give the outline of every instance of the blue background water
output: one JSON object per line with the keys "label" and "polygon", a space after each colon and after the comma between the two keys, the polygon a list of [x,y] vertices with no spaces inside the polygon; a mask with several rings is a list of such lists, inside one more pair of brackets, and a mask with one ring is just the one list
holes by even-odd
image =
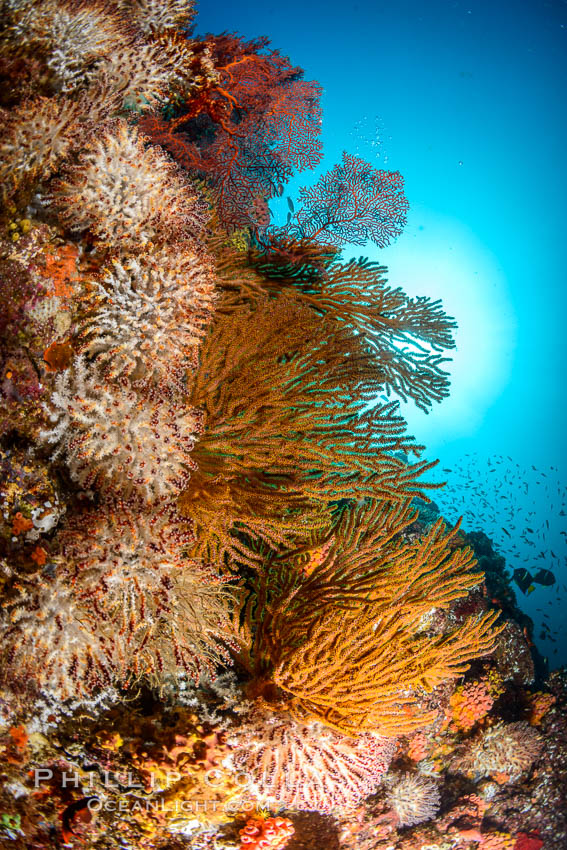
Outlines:
{"label": "blue background water", "polygon": [[[564,403],[567,341],[566,312],[566,123],[564,89],[567,76],[567,0],[525,2],[402,0],[387,3],[362,0],[348,6],[328,0],[241,3],[200,0],[196,32],[237,32],[248,38],[267,34],[275,47],[322,85],[324,160],[315,172],[305,172],[287,186],[282,200],[272,205],[276,222],[286,220],[286,195],[296,198],[298,186],[308,185],[340,160],[343,149],[368,159],[375,167],[402,171],[411,208],[405,233],[388,249],[346,247],[344,257],[363,254],[389,266],[389,281],[411,293],[441,297],[447,312],[458,319],[457,348],[452,364],[452,396],[426,416],[411,407],[403,407],[412,432],[440,461],[437,478],[449,481],[447,490],[437,500],[450,520],[463,512],[466,530],[482,529],[492,536],[511,567],[552,568],[559,583],[552,588],[539,587],[519,601],[536,622],[537,643],[553,665],[567,660],[567,515],[566,467],[567,407]],[[557,643],[539,638],[544,617]]]}

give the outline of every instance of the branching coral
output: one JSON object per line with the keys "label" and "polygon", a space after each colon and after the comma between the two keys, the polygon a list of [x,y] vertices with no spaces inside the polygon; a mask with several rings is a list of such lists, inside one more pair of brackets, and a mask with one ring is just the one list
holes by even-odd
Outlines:
{"label": "branching coral", "polygon": [[[293,243],[276,243],[268,250],[251,253],[250,257],[262,277],[244,273],[241,281],[230,280],[236,273],[229,268],[233,259],[228,256],[219,264],[218,275],[226,278],[224,285],[228,293],[223,304],[223,310],[240,309],[257,295],[258,290],[274,294],[291,289],[297,293],[302,303],[327,321],[332,320],[362,335],[376,358],[384,391],[415,402],[418,407],[427,413],[433,402],[440,402],[449,392],[448,374],[442,366],[448,359],[443,352],[454,348],[453,332],[457,326],[455,321],[445,314],[439,301],[432,301],[426,297],[409,298],[400,287],[394,288],[387,286],[386,267],[362,258],[343,263],[321,254],[314,257],[315,265],[308,261],[314,252],[301,250],[295,258]],[[302,253],[304,262],[300,264]]]}
{"label": "branching coral", "polygon": [[153,116],[143,120],[142,127],[154,143],[164,146],[184,168],[204,176],[212,186],[219,220],[228,231],[245,226],[262,229],[268,224],[269,216],[266,200],[278,194],[279,188],[292,174],[294,168],[314,167],[321,158],[319,99],[322,91],[317,83],[300,80],[302,69],[292,67],[287,59],[274,50],[266,51],[268,39],[258,39],[248,42],[228,33],[196,44],[195,49],[208,51],[217,74],[215,79],[209,75],[203,88],[185,103],[176,117],[169,121]]}
{"label": "branching coral", "polygon": [[336,246],[341,246],[347,243],[362,245],[371,240],[382,249],[400,235],[406,223],[406,215],[409,205],[403,191],[404,180],[400,173],[374,169],[371,165],[360,158],[343,152],[343,161],[321,177],[314,186],[301,189],[299,195],[302,206],[290,219],[285,227],[275,232]]}
{"label": "branching coral", "polygon": [[496,634],[494,613],[474,617],[450,631],[436,632],[426,625],[432,610],[444,609],[479,583],[483,575],[475,572],[471,549],[450,549],[456,531],[447,534],[439,520],[422,540],[405,543],[402,532],[415,519],[408,504],[373,503],[345,512],[325,559],[305,578],[293,567],[277,561],[267,575],[258,576],[256,595],[248,600],[242,642],[253,642],[248,659],[241,659],[253,672],[260,691],[285,693],[296,716],[320,719],[347,732],[370,730],[389,735],[405,734],[433,720],[437,711],[428,710],[426,695],[443,682],[467,670],[469,661],[492,650]]}
{"label": "branching coral", "polygon": [[197,349],[212,315],[215,298],[215,279],[206,260],[180,244],[174,253],[168,248],[121,261],[115,260],[103,273],[100,281],[93,282],[94,294],[87,303],[89,317],[82,326],[81,334],[85,341],[83,351],[91,357],[96,354],[97,364],[102,364],[109,379],[124,376],[160,387],[165,391],[182,391],[187,368],[196,366]]}
{"label": "branching coral", "polygon": [[72,367],[58,375],[55,383],[56,389],[52,395],[47,410],[54,427],[41,433],[43,442],[57,445],[54,457],[64,454],[72,477],[84,488],[116,488],[124,493],[137,492],[149,500],[170,494],[189,480],[189,470],[195,467],[190,455],[200,426],[199,414],[182,404],[139,396],[125,381],[109,385],[95,367],[88,367],[84,357],[77,357]]}
{"label": "branching coral", "polygon": [[262,800],[290,809],[314,810],[328,812],[335,808],[351,808],[374,789],[387,769],[395,749],[395,741],[367,733],[354,737],[345,736],[316,722],[307,723],[299,722],[284,712],[275,713],[260,703],[235,731],[234,736],[228,739],[236,745],[233,757],[236,765],[252,780],[251,790]]}
{"label": "branching coral", "polygon": [[201,232],[207,217],[206,207],[184,178],[157,148],[144,146],[144,137],[124,121],[118,121],[97,139],[91,142],[87,151],[82,154],[78,165],[70,167],[64,177],[56,183],[51,199],[62,219],[73,230],[90,230],[97,240],[129,251],[149,242],[160,242],[177,237],[192,238]]}
{"label": "branching coral", "polygon": [[[321,527],[320,512],[336,499],[374,497],[399,501],[421,491],[419,476],[432,466],[423,460],[412,464],[399,457],[399,452],[419,454],[421,448],[405,432],[405,424],[393,404],[368,406],[381,389],[380,364],[368,352],[361,337],[343,325],[324,322],[293,293],[284,293],[278,299],[259,298],[256,307],[219,317],[201,350],[201,363],[190,392],[190,405],[204,412],[204,429],[194,456],[200,472],[180,498],[181,508],[199,524],[199,533],[217,550],[229,549],[227,521],[238,524],[254,540],[283,542],[284,526],[301,511],[305,519],[317,513],[315,525],[309,520],[307,528]],[[221,503],[224,510],[202,512],[207,499],[212,507]]]}

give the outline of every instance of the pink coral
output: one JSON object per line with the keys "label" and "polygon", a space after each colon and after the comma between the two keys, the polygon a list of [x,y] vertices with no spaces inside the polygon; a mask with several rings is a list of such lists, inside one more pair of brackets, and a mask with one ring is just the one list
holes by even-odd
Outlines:
{"label": "pink coral", "polygon": [[461,731],[469,731],[480,720],[485,717],[495,703],[487,683],[481,680],[468,682],[464,685],[459,687],[451,697],[450,706],[447,713],[453,725]]}
{"label": "pink coral", "polygon": [[275,850],[279,850],[287,845],[289,839],[295,832],[292,822],[288,818],[275,817],[265,818],[250,818],[244,828],[240,830],[241,850]]}
{"label": "pink coral", "polygon": [[396,746],[395,740],[368,733],[350,738],[317,722],[302,723],[283,713],[275,713],[259,705],[235,732],[235,764],[251,778],[254,791],[263,800],[272,801],[287,808],[328,812],[335,808],[350,809],[374,790],[388,767]]}

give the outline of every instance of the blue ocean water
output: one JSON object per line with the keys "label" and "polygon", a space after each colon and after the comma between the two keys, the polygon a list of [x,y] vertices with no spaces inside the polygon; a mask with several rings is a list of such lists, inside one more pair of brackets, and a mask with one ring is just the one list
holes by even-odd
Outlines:
{"label": "blue ocean water", "polygon": [[426,416],[408,404],[401,406],[412,431],[431,457],[440,458],[436,478],[449,483],[435,498],[450,521],[463,514],[465,530],[482,530],[492,537],[511,570],[547,568],[556,575],[555,586],[536,585],[527,596],[517,589],[518,601],[535,622],[535,641],[552,666],[567,662],[567,622],[563,614],[567,601],[567,409],[564,398],[567,351],[565,271],[567,266],[565,149],[567,122],[563,93],[567,70],[567,1],[539,2],[457,2],[401,0],[395,3],[360,0],[349,7],[329,0],[231,3],[199,3],[196,33],[234,31],[248,38],[263,35],[322,86],[324,158],[316,171],[301,174],[285,187],[284,196],[271,206],[275,223],[284,222],[289,198],[340,160],[343,149],[366,159],[375,167],[402,172],[410,208],[406,230],[394,244],[381,250],[372,245],[345,247],[343,257],[366,255],[388,266],[390,284],[403,286],[407,293],[442,298],[446,311],[458,320],[450,397]]}

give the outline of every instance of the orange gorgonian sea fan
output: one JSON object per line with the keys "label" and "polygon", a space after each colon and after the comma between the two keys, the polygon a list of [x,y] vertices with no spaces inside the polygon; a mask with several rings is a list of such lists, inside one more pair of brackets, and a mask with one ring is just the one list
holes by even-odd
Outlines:
{"label": "orange gorgonian sea fan", "polygon": [[199,413],[183,404],[138,396],[125,379],[109,385],[94,364],[89,366],[83,356],[78,356],[71,367],[57,376],[54,391],[46,408],[54,428],[40,432],[41,441],[57,446],[53,457],[64,456],[72,478],[84,488],[115,489],[124,494],[136,493],[150,501],[172,493],[186,484],[194,464],[190,455],[201,426]]}
{"label": "orange gorgonian sea fan", "polygon": [[70,166],[53,188],[50,199],[65,224],[73,231],[89,230],[95,239],[104,244],[130,251],[150,242],[159,243],[178,238],[190,239],[199,236],[208,217],[208,208],[177,168],[158,148],[147,146],[145,138],[123,120],[118,120],[96,139],[92,139],[76,165]]}
{"label": "orange gorgonian sea fan", "polygon": [[84,342],[83,352],[96,359],[110,379],[123,376],[168,390],[184,391],[183,380],[187,369],[196,367],[198,347],[211,320],[215,301],[215,278],[210,264],[204,256],[198,255],[189,247],[181,244],[122,260],[114,259],[93,284],[92,296],[86,302],[88,316],[80,332]]}
{"label": "orange gorgonian sea fan", "polygon": [[274,559],[265,573],[257,575],[256,594],[249,596],[243,615],[241,663],[251,672],[250,693],[283,700],[299,720],[319,720],[348,734],[370,730],[390,737],[409,733],[436,719],[437,711],[429,699],[435,688],[466,671],[471,660],[491,652],[499,629],[493,627],[498,611],[472,617],[461,624],[440,629],[430,626],[432,612],[449,609],[452,603],[481,582],[484,575],[476,571],[471,549],[451,548],[457,529],[448,532],[439,520],[420,541],[404,540],[403,532],[415,519],[409,500],[404,503],[374,502],[346,510],[333,532],[334,540],[318,564],[305,577],[294,564]]}

